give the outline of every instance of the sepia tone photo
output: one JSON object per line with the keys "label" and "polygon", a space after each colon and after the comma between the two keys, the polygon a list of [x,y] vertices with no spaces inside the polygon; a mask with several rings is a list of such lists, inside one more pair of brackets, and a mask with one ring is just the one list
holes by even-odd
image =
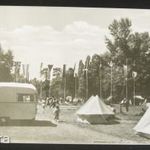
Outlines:
{"label": "sepia tone photo", "polygon": [[64,144],[149,144],[150,134],[150,41],[150,10],[142,9],[97,8],[69,7],[60,7],[0,6],[0,16],[1,20],[0,27],[0,143],[29,143]]}

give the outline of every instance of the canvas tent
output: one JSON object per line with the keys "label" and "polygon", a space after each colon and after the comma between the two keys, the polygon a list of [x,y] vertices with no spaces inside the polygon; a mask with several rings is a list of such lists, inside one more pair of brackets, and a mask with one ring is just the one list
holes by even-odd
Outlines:
{"label": "canvas tent", "polygon": [[76,112],[78,121],[87,122],[93,124],[103,123],[107,123],[110,117],[114,116],[113,108],[105,104],[102,99],[101,99],[97,96],[91,96],[85,104]]}
{"label": "canvas tent", "polygon": [[145,100],[142,96],[138,95],[136,95],[133,97],[135,100],[135,104],[137,105],[141,105],[144,101]]}
{"label": "canvas tent", "polygon": [[139,134],[148,138],[150,138],[150,107],[149,107],[143,116],[138,123],[134,128],[135,131]]}
{"label": "canvas tent", "polygon": [[109,96],[105,101],[105,103],[109,105],[112,101],[113,97],[111,96]]}

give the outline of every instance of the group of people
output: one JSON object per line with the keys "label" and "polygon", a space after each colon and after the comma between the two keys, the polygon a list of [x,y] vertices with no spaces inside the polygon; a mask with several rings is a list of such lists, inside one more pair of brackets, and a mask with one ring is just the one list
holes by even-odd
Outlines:
{"label": "group of people", "polygon": [[54,120],[59,121],[59,117],[60,111],[59,101],[54,97],[48,97],[42,100],[42,106],[44,110],[46,107],[49,107],[50,110],[51,108],[55,111],[53,111],[54,115]]}

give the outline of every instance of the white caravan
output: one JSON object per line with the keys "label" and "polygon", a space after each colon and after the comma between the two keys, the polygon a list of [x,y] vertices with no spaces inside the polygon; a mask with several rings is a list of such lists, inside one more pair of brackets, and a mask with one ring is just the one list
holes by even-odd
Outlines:
{"label": "white caravan", "polygon": [[37,103],[37,91],[35,87],[31,84],[22,83],[4,82],[0,82],[0,119],[19,119],[23,120],[30,119],[34,119],[36,115]]}

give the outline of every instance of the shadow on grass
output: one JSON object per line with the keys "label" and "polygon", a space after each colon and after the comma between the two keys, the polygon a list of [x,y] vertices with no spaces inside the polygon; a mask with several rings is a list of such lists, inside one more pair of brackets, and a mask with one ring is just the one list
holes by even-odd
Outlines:
{"label": "shadow on grass", "polygon": [[115,115],[115,120],[121,120],[121,118],[120,117],[116,117]]}
{"label": "shadow on grass", "polygon": [[141,113],[136,113],[135,116],[143,116],[145,112],[139,112]]}
{"label": "shadow on grass", "polygon": [[108,125],[120,124],[120,122],[114,119],[115,120],[111,120],[103,124]]}
{"label": "shadow on grass", "polygon": [[113,116],[111,117],[106,119],[106,120],[107,121],[102,124],[109,125],[120,124],[119,120],[121,120],[121,119],[115,116]]}
{"label": "shadow on grass", "polygon": [[120,115],[128,116],[127,115],[129,114],[126,112],[121,112]]}
{"label": "shadow on grass", "polygon": [[58,125],[56,124],[55,124],[49,121],[44,121],[30,120],[11,120],[4,122],[0,122],[0,126],[30,126],[28,127],[35,126],[46,126],[55,127]]}
{"label": "shadow on grass", "polygon": [[137,134],[137,135],[147,139],[150,139],[150,135],[145,133],[139,132],[135,134]]}
{"label": "shadow on grass", "polygon": [[112,117],[108,118],[100,122],[95,122],[97,121],[93,122],[85,123],[87,122],[83,123],[85,122],[81,123],[83,122],[76,122],[77,124],[82,126],[83,124],[83,126],[94,125],[111,125],[120,124],[119,120],[122,120],[120,118],[116,117]]}

